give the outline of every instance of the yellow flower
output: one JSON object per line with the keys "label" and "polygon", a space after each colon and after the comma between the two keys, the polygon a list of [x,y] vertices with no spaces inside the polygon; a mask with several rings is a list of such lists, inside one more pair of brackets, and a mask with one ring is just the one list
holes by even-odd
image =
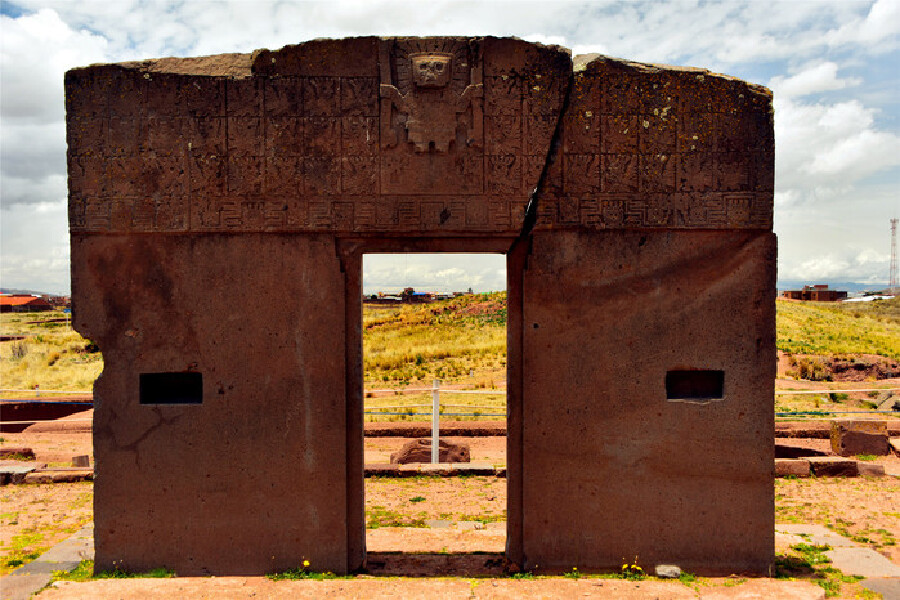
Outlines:
{"label": "yellow flower", "polygon": [[304,560],[303,562],[303,566],[305,567],[309,567],[310,565],[310,561],[308,560]]}
{"label": "yellow flower", "polygon": [[623,564],[621,568],[623,569],[621,570],[626,570],[628,568],[628,564],[626,563],[624,564]]}

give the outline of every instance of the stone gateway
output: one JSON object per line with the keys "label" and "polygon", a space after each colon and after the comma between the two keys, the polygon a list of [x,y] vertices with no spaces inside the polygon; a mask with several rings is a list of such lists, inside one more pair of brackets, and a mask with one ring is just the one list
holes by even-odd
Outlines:
{"label": "stone gateway", "polygon": [[774,146],[771,95],[767,89],[700,69],[640,64],[599,56],[571,57],[565,49],[499,38],[365,38],[313,41],[273,51],[92,66],[65,74],[74,327],[102,347],[106,367],[95,385],[95,567],[139,571],[165,566],[182,575],[258,574],[293,568],[305,557],[319,570],[347,573],[366,564],[363,488],[362,255],[383,252],[489,252],[506,254],[508,276],[508,559],[524,568],[619,569],[622,559],[638,555],[644,565],[671,564],[699,574],[766,573],[774,561],[773,440],[775,238],[772,232]]}

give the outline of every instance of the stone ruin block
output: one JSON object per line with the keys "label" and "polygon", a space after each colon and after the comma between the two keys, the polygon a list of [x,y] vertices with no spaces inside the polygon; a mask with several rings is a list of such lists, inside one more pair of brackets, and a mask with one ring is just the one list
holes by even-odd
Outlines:
{"label": "stone ruin block", "polygon": [[838,419],[831,422],[831,432],[830,436],[832,451],[839,456],[874,455],[881,456],[890,454],[889,438],[886,421],[876,420]]}
{"label": "stone ruin block", "polygon": [[[396,453],[390,455],[390,464],[430,463],[432,458],[432,438],[421,438],[407,443]],[[470,463],[470,449],[468,444],[460,444],[439,440],[439,463]]]}
{"label": "stone ruin block", "polygon": [[[774,148],[772,93],[762,87],[701,69],[642,64],[596,55],[573,58],[562,48],[494,37],[364,38],[310,42],[247,54],[153,60],[73,69],[65,77],[74,327],[103,350],[105,367],[94,388],[95,534],[96,568],[144,571],[164,565],[183,575],[261,574],[296,567],[304,556],[319,569],[344,573],[365,567],[361,296],[363,255],[368,252],[490,252],[506,254],[508,276],[508,560],[524,568],[619,570],[621,557],[639,554],[648,565],[673,563],[698,574],[768,572],[774,560],[774,314],[776,241],[772,231]],[[253,302],[223,290],[252,291]],[[272,449],[261,462],[258,448]]]}

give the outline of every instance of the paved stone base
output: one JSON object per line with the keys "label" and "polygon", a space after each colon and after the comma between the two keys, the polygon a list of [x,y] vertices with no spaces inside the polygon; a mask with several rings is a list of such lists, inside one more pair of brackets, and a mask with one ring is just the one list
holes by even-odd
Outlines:
{"label": "paved stone base", "polygon": [[58,544],[43,554],[36,560],[20,567],[8,575],[0,579],[0,588],[3,600],[26,600],[50,582],[55,571],[69,571],[77,567],[82,560],[92,559],[94,555],[93,540],[93,525],[88,525],[80,530],[71,537]]}
{"label": "paved stone base", "polygon": [[0,485],[24,483],[26,476],[38,469],[44,467],[44,464],[32,461],[0,460]]}
{"label": "paved stone base", "polygon": [[800,477],[810,477],[810,465],[809,460],[803,459],[775,459],[775,473],[776,477],[785,477],[789,476]]}
{"label": "paved stone base", "polygon": [[59,469],[49,469],[32,472],[25,476],[24,483],[29,484],[64,483],[79,482],[93,479],[93,469],[89,468],[77,468],[73,469],[65,468]]}
{"label": "paved stone base", "polygon": [[839,457],[813,457],[809,459],[812,473],[818,476],[843,476],[854,477],[859,475],[857,461],[850,459]]}
{"label": "paved stone base", "polygon": [[871,578],[861,582],[862,586],[870,590],[881,594],[884,600],[896,599],[900,599],[900,578]]}
{"label": "paved stone base", "polygon": [[869,578],[900,577],[900,566],[896,565],[877,552],[869,548],[857,547],[838,547],[824,553],[832,560],[834,567],[841,570],[845,575],[854,575]]}
{"label": "paved stone base", "polygon": [[[724,579],[695,589],[674,581],[633,581],[585,578],[577,579],[560,577],[528,579],[492,578],[466,579],[457,577],[419,578],[373,577],[317,581],[310,580],[274,582],[262,577],[217,577],[213,578],[171,579],[113,579],[80,583],[64,582],[40,595],[39,600],[99,600],[151,598],[178,598],[185,600],[257,597],[288,600],[332,597],[355,598],[413,598],[417,599],[462,598],[500,600],[526,598],[544,598],[548,600],[580,598],[593,598],[603,600],[735,600],[766,599],[789,600],[824,600],[824,590],[810,582],[763,579],[751,579],[738,585]],[[434,560],[452,561],[452,557],[435,556]],[[480,558],[491,560],[489,555]]]}

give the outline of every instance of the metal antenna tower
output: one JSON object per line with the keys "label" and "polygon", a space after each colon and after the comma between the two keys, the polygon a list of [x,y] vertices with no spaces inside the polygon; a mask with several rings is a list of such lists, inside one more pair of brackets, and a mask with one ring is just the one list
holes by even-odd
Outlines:
{"label": "metal antenna tower", "polygon": [[896,240],[898,219],[894,218],[890,220],[891,226],[891,249],[890,272],[890,282],[889,289],[891,294],[896,294],[898,290],[898,269],[897,246]]}

